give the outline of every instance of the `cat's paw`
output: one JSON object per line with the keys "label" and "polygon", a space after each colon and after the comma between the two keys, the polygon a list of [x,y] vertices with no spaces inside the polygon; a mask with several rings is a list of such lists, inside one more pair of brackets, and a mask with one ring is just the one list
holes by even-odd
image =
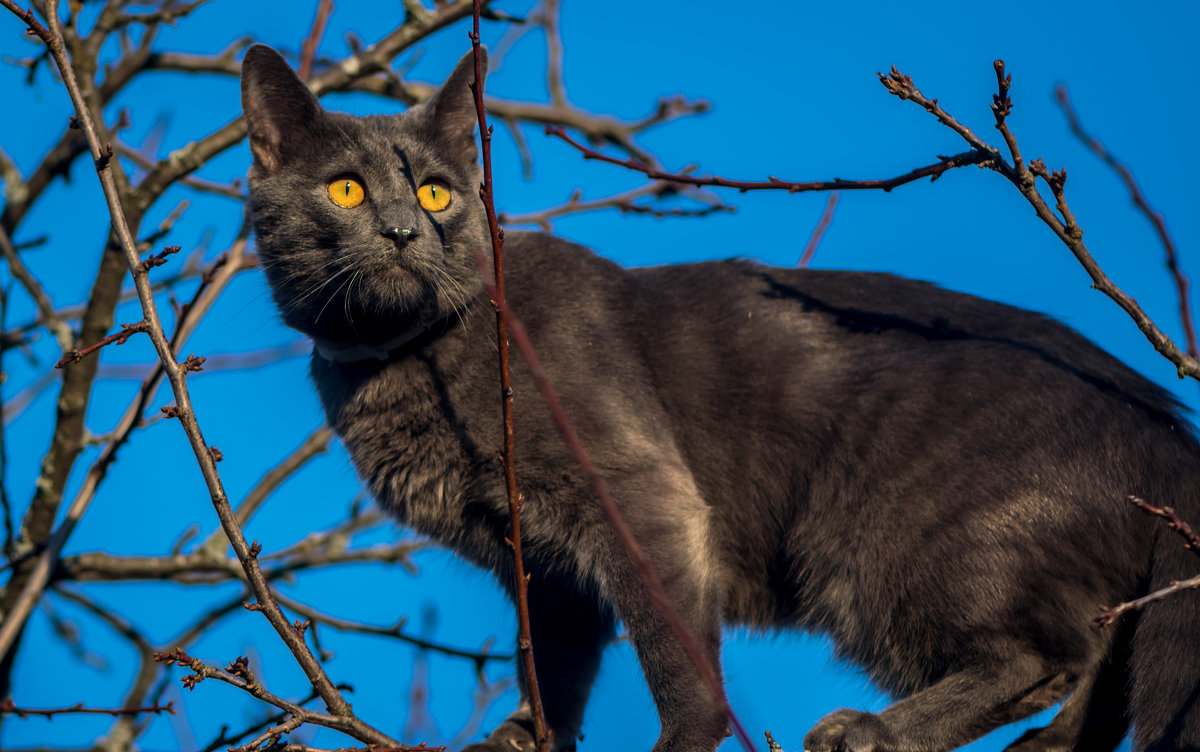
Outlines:
{"label": "cat's paw", "polygon": [[804,746],[805,752],[886,752],[892,748],[892,736],[884,723],[874,714],[846,709],[829,714],[805,735]]}
{"label": "cat's paw", "polygon": [[535,745],[535,741],[531,732],[523,725],[510,720],[506,720],[490,734],[486,740],[465,746],[460,752],[533,752]]}

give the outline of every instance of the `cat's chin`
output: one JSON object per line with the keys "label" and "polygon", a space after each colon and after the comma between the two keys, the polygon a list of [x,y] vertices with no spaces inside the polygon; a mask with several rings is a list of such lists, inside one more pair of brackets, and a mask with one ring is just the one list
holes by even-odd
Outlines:
{"label": "cat's chin", "polygon": [[416,312],[438,307],[437,301],[439,288],[435,281],[439,276],[439,270],[429,269],[430,264],[409,260],[399,261],[393,257],[374,259],[363,263],[343,291],[339,290],[339,297],[348,296],[350,301],[335,300],[329,308],[337,307],[355,319],[365,317],[392,320],[398,317],[410,317]]}

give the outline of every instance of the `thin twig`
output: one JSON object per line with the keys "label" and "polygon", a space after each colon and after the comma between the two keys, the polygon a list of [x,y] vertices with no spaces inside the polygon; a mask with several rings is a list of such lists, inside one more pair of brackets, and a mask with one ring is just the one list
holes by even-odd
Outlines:
{"label": "thin twig", "polygon": [[589,148],[569,137],[561,126],[547,126],[545,134],[557,137],[577,149],[585,158],[604,162],[640,172],[651,178],[695,186],[732,188],[742,192],[761,190],[782,190],[792,193],[837,190],[882,190],[886,192],[894,188],[927,177],[934,181],[949,169],[987,162],[991,157],[976,150],[965,152],[947,157],[940,157],[936,163],[915,169],[902,175],[888,179],[846,180],[838,178],[826,181],[799,182],[782,180],[770,175],[766,181],[748,181],[727,179],[719,176],[699,176],[663,171],[635,157],[620,159]]}
{"label": "thin twig", "polygon": [[1166,520],[1169,529],[1176,531],[1184,538],[1184,547],[1200,555],[1200,537],[1186,521],[1179,517],[1175,510],[1169,506],[1158,507],[1149,503],[1139,497],[1131,495],[1128,499],[1145,513]]}
{"label": "thin twig", "polygon": [[502,662],[512,660],[513,656],[508,654],[466,650],[441,644],[428,639],[408,634],[403,631],[407,623],[404,619],[391,627],[381,627],[331,616],[318,611],[300,602],[278,593],[277,598],[289,609],[316,623],[321,623],[339,631],[346,631],[392,638],[412,645],[423,650],[427,650],[451,657],[462,658],[472,661],[480,671],[487,662]]}
{"label": "thin twig", "polygon": [[[285,711],[296,720],[295,725],[286,720],[282,723],[294,728],[301,723],[309,723],[337,730],[356,738],[362,736],[361,722],[352,716],[312,711],[278,696],[268,690],[250,669],[248,659],[240,656],[224,669],[218,669],[190,656],[181,647],[173,650],[155,654],[155,660],[170,665],[180,665],[194,672],[181,678],[184,688],[193,689],[204,679],[213,679],[242,690],[261,700]],[[394,741],[384,741],[377,746],[405,750],[411,749]],[[244,745],[239,749],[248,750],[250,746]]]}
{"label": "thin twig", "polygon": [[1114,170],[1125,184],[1135,205],[1152,224],[1165,251],[1167,267],[1174,281],[1179,299],[1180,318],[1187,342],[1187,352],[1194,358],[1200,358],[1200,352],[1189,295],[1190,283],[1180,267],[1174,242],[1166,226],[1165,218],[1161,213],[1150,206],[1131,170],[1108,151],[1100,141],[1086,132],[1069,100],[1067,88],[1062,84],[1055,88],[1055,97],[1067,120],[1072,133],[1094,153]]}
{"label": "thin twig", "polygon": [[1179,581],[1171,581],[1167,586],[1138,599],[1122,603],[1114,607],[1102,607],[1099,615],[1096,619],[1096,623],[1102,627],[1109,627],[1123,614],[1128,611],[1141,609],[1148,605],[1180,592],[1187,590],[1200,588],[1200,574],[1190,579]]}
{"label": "thin twig", "polygon": [[[228,733],[227,727],[223,727],[220,734],[197,752],[216,752],[220,749],[228,749],[237,742],[264,728],[278,724],[288,717],[288,713],[280,711],[269,715],[260,721],[254,723],[238,732]],[[305,700],[296,703],[302,706],[306,705],[318,697],[314,690]]]}
{"label": "thin twig", "polygon": [[70,350],[65,353],[63,358],[56,363],[55,368],[61,369],[68,365],[79,362],[84,358],[110,344],[123,345],[134,334],[147,332],[149,325],[144,320],[134,324],[121,324],[122,330],[105,337],[97,342],[80,350]]}
{"label": "thin twig", "polygon": [[831,222],[840,194],[835,191],[828,198],[820,220],[814,229],[798,264],[799,268],[807,268],[826,230]]}
{"label": "thin twig", "polygon": [[614,208],[622,213],[641,214],[658,218],[677,217],[702,217],[721,212],[734,212],[735,208],[715,198],[710,199],[698,208],[671,207],[663,208],[637,203],[636,199],[646,197],[657,199],[680,194],[685,190],[694,199],[698,193],[665,181],[654,181],[644,186],[607,197],[589,200],[582,200],[582,190],[576,189],[566,203],[536,212],[511,215],[500,213],[499,218],[500,224],[527,225],[536,225],[547,231],[551,230],[553,220],[564,216]]}
{"label": "thin twig", "polygon": [[[120,556],[99,552],[64,556],[55,574],[55,578],[80,582],[99,581],[168,580],[189,584],[225,582],[232,579],[245,581],[245,574],[236,558],[213,558],[205,554],[158,556]],[[420,544],[408,542],[372,545],[349,549],[344,546],[345,526],[317,536],[287,550],[284,556],[261,557],[271,565],[262,568],[262,576],[269,582],[299,571],[326,566],[357,563],[396,564],[412,570],[410,556]]]}
{"label": "thin twig", "polygon": [[[567,104],[562,105],[513,101],[489,96],[484,102],[489,115],[506,123],[522,122],[539,125],[562,126],[583,134],[591,141],[611,144],[642,161],[653,164],[653,157],[636,143],[636,136],[644,131],[677,118],[705,113],[712,109],[706,100],[693,101],[680,97],[668,97],[659,100],[649,114],[639,119],[627,122],[611,116],[594,114]],[[385,67],[376,65],[374,55],[368,58],[355,55],[314,77],[308,84],[318,96],[331,90],[369,93],[397,100],[411,106],[428,100],[439,87],[432,84],[404,80]],[[212,56],[167,52],[157,53],[147,60],[147,69],[213,73],[235,77],[240,75],[240,61],[227,50]],[[359,71],[357,78],[325,77],[334,69]],[[457,6],[438,6],[438,14],[445,13],[457,20]],[[177,161],[191,155],[180,150],[173,158]],[[393,34],[372,48],[392,43]],[[440,20],[435,28],[445,25]],[[371,49],[359,53],[365,56]]]}
{"label": "thin twig", "polygon": [[[56,586],[52,591],[58,596],[66,599],[84,608],[107,624],[118,634],[130,642],[138,654],[138,666],[135,679],[124,697],[124,707],[161,704],[161,694],[150,701],[145,698],[160,670],[153,660],[154,647],[136,628],[126,620],[79,592]],[[120,716],[114,723],[109,735],[124,733],[133,735],[123,737],[131,739],[137,736],[131,732],[140,725],[144,728],[149,722],[149,716]],[[101,741],[95,747],[102,749],[107,748]]]}
{"label": "thin twig", "polygon": [[[236,178],[229,183],[221,183],[192,176],[187,176],[179,180],[182,184],[199,191],[224,196],[240,202],[246,200],[246,194],[242,187],[241,180]],[[156,166],[157,162],[125,144],[118,142],[115,148],[120,155],[126,157],[138,167],[144,170],[148,170]]]}
{"label": "thin twig", "polygon": [[302,80],[306,80],[311,76],[313,61],[321,39],[323,35],[329,18],[334,8],[332,0],[320,0],[309,34],[302,44],[300,63],[298,74]]}
{"label": "thin twig", "polygon": [[44,709],[25,708],[16,706],[11,699],[0,700],[0,714],[11,714],[23,719],[33,716],[51,718],[58,715],[73,714],[94,714],[114,716],[129,716],[145,714],[159,714],[164,713],[175,714],[174,702],[169,702],[165,705],[154,705],[142,707],[129,707],[109,709],[86,707],[82,702],[68,707]]}
{"label": "thin twig", "polygon": [[[497,303],[496,312],[504,444],[502,457],[510,515],[510,541],[513,564],[513,588],[518,618],[518,652],[524,668],[525,698],[530,706],[536,752],[548,752],[551,741],[544,714],[536,673],[528,607],[528,581],[525,574],[522,550],[520,508],[521,497],[516,487],[513,423],[513,393],[509,363],[509,345],[506,321]],[[480,133],[483,173],[483,184],[480,189],[480,198],[484,206],[490,231],[497,301],[504,298],[503,232],[499,225],[494,206],[491,158],[491,130],[488,126],[484,101],[484,80],[482,68],[479,26],[482,1],[473,0],[473,30],[470,35],[474,65],[474,80],[471,85]]]}

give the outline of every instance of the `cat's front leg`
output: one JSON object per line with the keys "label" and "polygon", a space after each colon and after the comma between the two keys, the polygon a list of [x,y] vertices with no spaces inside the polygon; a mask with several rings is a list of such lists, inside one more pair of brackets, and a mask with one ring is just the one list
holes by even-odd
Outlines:
{"label": "cat's front leg", "polygon": [[[535,663],[541,699],[551,738],[551,749],[560,752],[573,750],[581,729],[585,705],[600,664],[602,652],[615,635],[615,617],[608,606],[599,604],[594,596],[581,593],[581,586],[561,576],[548,576],[534,571],[530,576],[528,594]],[[525,688],[524,665],[518,655],[517,664],[521,693],[521,706],[482,742],[466,746],[462,752],[528,752],[534,748],[533,720]]]}
{"label": "cat's front leg", "polygon": [[[645,475],[620,477],[613,484],[613,497],[626,500],[625,517],[683,627],[691,634],[717,681],[721,682],[719,559],[711,545],[708,508],[691,483],[689,474],[664,462]],[[653,752],[713,752],[729,732],[724,704],[705,681],[672,625],[649,595],[644,576],[611,530],[604,531],[610,549],[600,562],[600,578],[606,596],[612,600],[641,664],[660,717],[661,732]]]}

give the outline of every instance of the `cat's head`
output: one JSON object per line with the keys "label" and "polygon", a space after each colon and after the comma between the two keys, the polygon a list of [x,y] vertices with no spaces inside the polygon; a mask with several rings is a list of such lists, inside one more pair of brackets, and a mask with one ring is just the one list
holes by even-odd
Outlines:
{"label": "cat's head", "polygon": [[407,328],[429,326],[464,309],[481,289],[475,254],[491,255],[486,219],[478,194],[481,178],[474,136],[476,114],[470,83],[475,79],[471,54],[464,57],[432,100],[398,115],[361,117],[326,111],[280,55],[268,46],[254,45],[245,54],[242,72],[242,102],[254,162],[249,173],[250,211],[262,261],[277,306],[288,325],[320,341],[337,345],[385,343]]}

